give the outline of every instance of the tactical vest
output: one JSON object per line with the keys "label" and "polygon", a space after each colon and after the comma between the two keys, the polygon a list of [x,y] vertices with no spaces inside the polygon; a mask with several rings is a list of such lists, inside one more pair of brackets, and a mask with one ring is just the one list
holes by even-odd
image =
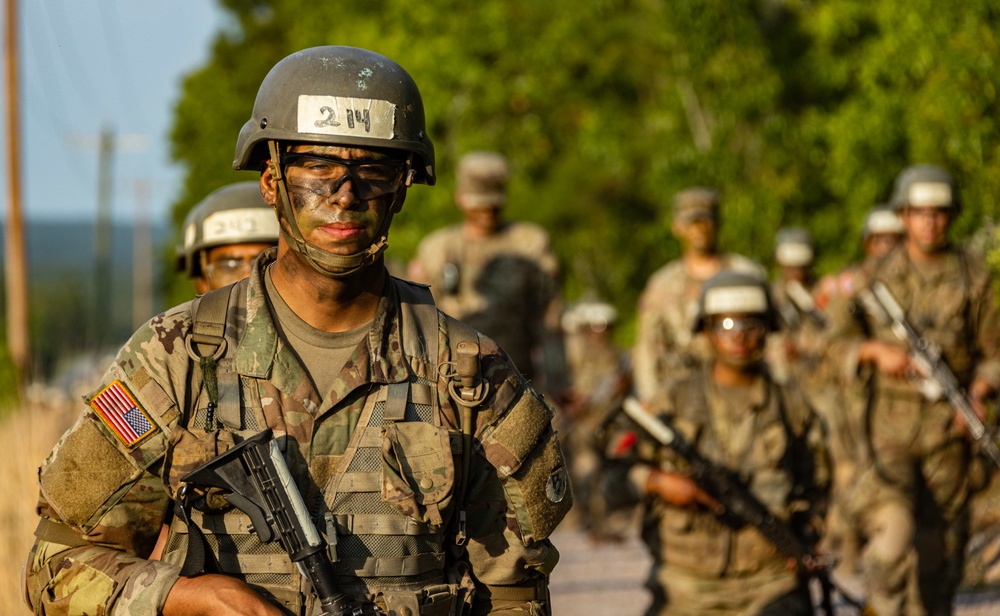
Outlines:
{"label": "tactical vest", "polygon": [[[738,460],[715,460],[726,448],[720,441],[724,438],[713,426],[711,405],[705,391],[707,376],[703,369],[678,384],[673,402],[676,410],[675,425],[698,449],[703,456],[735,471],[759,500],[783,519],[787,518],[796,487],[790,466],[800,462],[805,452],[792,450],[800,440],[796,435],[803,429],[789,413],[789,403],[780,387],[769,384],[769,394],[764,406],[754,410],[752,437],[747,451],[743,452]],[[747,526],[734,528],[710,512],[669,505],[660,500],[653,500],[644,533],[646,541],[657,551],[662,562],[695,575],[710,578],[747,575],[764,571],[781,571],[786,560],[757,530]]]}
{"label": "tactical vest", "polygon": [[[453,498],[461,499],[463,455],[472,455],[461,434],[442,427],[437,390],[439,319],[446,319],[453,359],[459,344],[479,341],[476,332],[454,320],[439,315],[427,288],[393,281],[399,294],[404,354],[412,368],[408,382],[373,386],[367,395],[362,414],[348,446],[322,491],[321,502],[310,503],[316,527],[326,536],[339,587],[355,599],[373,601],[385,614],[443,616],[459,613],[459,589],[455,575],[449,575],[447,553],[451,545],[444,515]],[[241,321],[245,302],[247,281],[210,293],[193,304],[194,325],[190,345],[201,357],[216,355],[217,400],[205,401],[207,386],[187,418],[188,427],[217,419],[223,430],[249,435],[261,430],[246,410],[259,403],[257,379],[237,374],[228,350],[236,348],[245,324]],[[271,596],[291,614],[314,614],[319,604],[278,542],[263,545],[251,528],[249,517],[234,508],[221,512],[192,511],[192,522],[201,528],[220,572],[237,577]],[[175,515],[163,559],[180,565],[186,552],[189,528]],[[415,507],[406,514],[383,499],[384,483],[418,492],[418,497],[403,504]]]}

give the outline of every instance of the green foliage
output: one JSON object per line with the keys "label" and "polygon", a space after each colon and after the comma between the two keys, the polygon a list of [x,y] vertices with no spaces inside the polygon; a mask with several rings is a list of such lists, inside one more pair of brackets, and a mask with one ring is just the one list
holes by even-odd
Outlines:
{"label": "green foliage", "polygon": [[402,214],[394,220],[391,255],[406,260],[427,231],[459,219],[452,202],[454,162],[471,149],[495,149],[509,156],[514,169],[509,216],[532,220],[549,229],[566,270],[566,291],[570,300],[589,292],[608,298],[628,318],[648,275],[679,251],[668,230],[671,194],[692,184],[717,187],[724,195],[723,247],[769,262],[775,230],[784,223],[806,225],[818,240],[821,271],[836,269],[857,257],[859,224],[869,207],[888,198],[894,176],[908,163],[933,162],[955,171],[968,204],[957,233],[971,233],[983,215],[996,215],[1000,176],[983,172],[1000,162],[997,118],[997,9],[991,1],[882,3],[853,0],[625,0],[573,1],[483,0],[479,2],[376,0],[351,4],[281,0],[224,0],[234,22],[217,40],[209,64],[186,79],[173,130],[173,154],[189,172],[174,213],[178,223],[193,204],[217,186],[250,176],[228,170],[237,133],[249,115],[258,84],[272,64],[292,51],[313,45],[338,44],[366,47],[395,59],[409,71],[421,88],[438,159],[439,186],[412,190]]}

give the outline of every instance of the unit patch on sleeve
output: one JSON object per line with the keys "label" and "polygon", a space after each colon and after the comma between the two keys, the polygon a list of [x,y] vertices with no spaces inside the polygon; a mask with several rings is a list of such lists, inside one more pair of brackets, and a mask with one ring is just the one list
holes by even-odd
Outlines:
{"label": "unit patch on sleeve", "polygon": [[157,427],[146,412],[138,403],[121,381],[116,380],[91,399],[90,406],[118,438],[128,447],[132,447],[144,438],[156,431]]}

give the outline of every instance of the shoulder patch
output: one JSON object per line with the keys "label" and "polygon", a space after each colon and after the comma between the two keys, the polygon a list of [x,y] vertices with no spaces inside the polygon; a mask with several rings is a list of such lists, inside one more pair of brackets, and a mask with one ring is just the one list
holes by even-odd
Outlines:
{"label": "shoulder patch", "polygon": [[115,380],[91,399],[89,405],[107,426],[121,441],[125,446],[131,448],[159,429],[145,410],[138,403],[135,398],[120,380]]}

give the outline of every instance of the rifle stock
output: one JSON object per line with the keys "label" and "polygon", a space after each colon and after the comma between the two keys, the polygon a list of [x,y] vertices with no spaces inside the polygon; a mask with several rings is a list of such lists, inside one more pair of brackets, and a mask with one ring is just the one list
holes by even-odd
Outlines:
{"label": "rifle stock", "polygon": [[337,588],[335,574],[327,550],[327,546],[314,523],[269,428],[242,442],[181,478],[182,482],[198,487],[214,487],[229,491],[225,499],[250,517],[255,531],[262,543],[278,540],[291,559],[310,582],[322,606],[324,616],[363,616],[366,612],[362,607],[352,606],[347,595]]}

